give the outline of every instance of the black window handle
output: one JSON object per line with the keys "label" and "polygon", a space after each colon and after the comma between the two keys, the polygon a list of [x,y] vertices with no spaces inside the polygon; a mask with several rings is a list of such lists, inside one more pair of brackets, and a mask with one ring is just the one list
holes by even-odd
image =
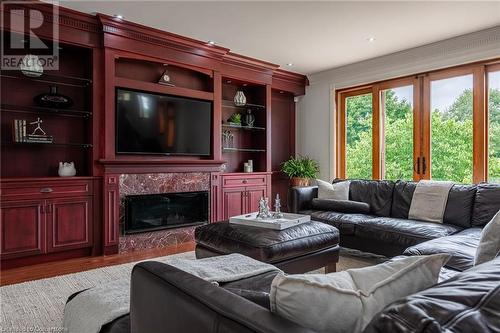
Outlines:
{"label": "black window handle", "polygon": [[424,175],[426,174],[427,164],[426,166],[426,161],[425,157],[422,157],[422,170]]}

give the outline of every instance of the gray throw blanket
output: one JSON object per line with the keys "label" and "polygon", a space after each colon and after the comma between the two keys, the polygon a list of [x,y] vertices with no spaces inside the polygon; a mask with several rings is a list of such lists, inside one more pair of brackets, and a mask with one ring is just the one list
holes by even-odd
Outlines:
{"label": "gray throw blanket", "polygon": [[[63,326],[66,332],[77,333],[98,333],[102,326],[120,317],[129,313],[130,287],[130,277],[121,279],[100,285],[82,292],[66,304],[64,311],[64,319]],[[281,271],[276,267],[239,254],[232,254],[224,256],[220,256],[196,260],[171,258],[163,262],[185,271],[215,284],[234,281],[272,271]]]}
{"label": "gray throw blanket", "polygon": [[421,220],[424,221],[438,223],[442,223],[445,210],[448,198],[448,194],[454,183],[447,181],[442,181],[420,180],[416,187],[411,203],[409,213],[409,219]]}

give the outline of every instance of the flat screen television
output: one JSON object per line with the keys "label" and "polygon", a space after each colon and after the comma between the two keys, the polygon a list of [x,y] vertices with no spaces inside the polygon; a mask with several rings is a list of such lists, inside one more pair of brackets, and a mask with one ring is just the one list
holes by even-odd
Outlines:
{"label": "flat screen television", "polygon": [[116,93],[116,154],[150,154],[173,155],[190,155],[205,156],[210,155],[211,139],[211,132],[212,102],[181,97],[117,88]]}

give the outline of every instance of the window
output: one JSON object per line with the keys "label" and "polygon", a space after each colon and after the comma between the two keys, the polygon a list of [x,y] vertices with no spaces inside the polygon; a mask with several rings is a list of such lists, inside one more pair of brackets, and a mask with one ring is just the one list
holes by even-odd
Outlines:
{"label": "window", "polygon": [[460,183],[471,183],[473,170],[473,74],[431,81],[430,88],[431,92],[430,107],[431,117],[431,178],[437,180],[448,180]]}
{"label": "window", "polygon": [[488,73],[488,116],[489,120],[488,135],[489,139],[488,160],[488,182],[500,183],[500,70],[498,71],[493,71]]}
{"label": "window", "polygon": [[346,159],[347,163],[346,168],[346,177],[351,178],[372,179],[372,118],[373,114],[372,109],[372,93],[348,97],[345,99],[346,107]]}
{"label": "window", "polygon": [[500,60],[472,64],[376,83],[359,88],[336,91],[337,110],[336,153],[336,176],[342,178],[358,178],[419,180],[424,179],[448,180],[460,183],[466,183],[486,181],[500,183]]}
{"label": "window", "polygon": [[409,85],[380,91],[380,102],[384,126],[382,133],[383,137],[382,144],[382,166],[383,164],[382,178],[391,180],[404,179],[409,180],[413,179],[413,153],[414,149],[413,138],[413,85]]}

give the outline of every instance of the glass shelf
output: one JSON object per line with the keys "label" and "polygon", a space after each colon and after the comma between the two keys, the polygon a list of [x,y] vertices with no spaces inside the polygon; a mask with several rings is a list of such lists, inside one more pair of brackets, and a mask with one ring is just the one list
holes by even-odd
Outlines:
{"label": "glass shelf", "polygon": [[11,105],[1,104],[1,112],[11,112],[18,113],[35,114],[42,113],[50,115],[58,115],[63,116],[78,117],[89,118],[92,114],[91,112],[87,111],[67,109],[62,109],[42,107],[32,106],[23,106]]}
{"label": "glass shelf", "polygon": [[251,126],[236,125],[226,124],[222,124],[222,127],[225,128],[241,129],[245,130],[254,131],[264,131],[267,129],[263,127]]}
{"label": "glass shelf", "polygon": [[242,148],[222,148],[222,151],[225,152],[266,152],[266,150],[264,149],[260,149]]}
{"label": "glass shelf", "polygon": [[32,146],[63,147],[67,147],[88,148],[92,148],[92,144],[78,143],[60,143],[52,142],[54,143],[24,142],[3,141],[1,144],[4,146]]}
{"label": "glass shelf", "polygon": [[234,105],[234,102],[229,100],[222,100],[222,107],[227,108],[241,109],[248,110],[246,109],[259,110],[265,110],[266,108],[266,106],[264,105],[248,103],[243,106],[238,106]]}
{"label": "glass shelf", "polygon": [[51,74],[44,73],[40,76],[36,77],[31,77],[24,75],[21,71],[17,70],[11,71],[3,71],[0,75],[2,77],[14,79],[26,80],[30,81],[60,85],[78,87],[87,87],[92,84],[92,80],[90,79],[72,76],[65,75]]}

